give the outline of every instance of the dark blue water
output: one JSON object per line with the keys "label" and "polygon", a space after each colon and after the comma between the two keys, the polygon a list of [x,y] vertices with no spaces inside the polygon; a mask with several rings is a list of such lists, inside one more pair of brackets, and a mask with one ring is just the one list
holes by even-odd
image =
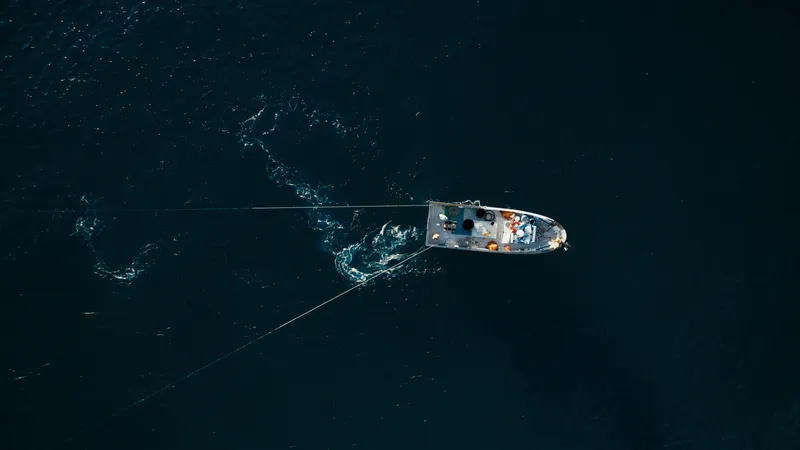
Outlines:
{"label": "dark blue water", "polygon": [[[439,2],[5,2],[0,8],[0,137],[2,345],[0,427],[1,448],[162,449],[791,449],[800,447],[800,371],[795,251],[792,176],[798,148],[798,66],[789,49],[798,21],[778,6],[687,4],[478,2]],[[430,200],[466,201],[531,210],[556,218],[567,228],[574,251],[510,259],[435,250],[128,410],[122,409],[412,254],[423,242],[425,209],[309,212],[124,212],[117,209],[343,204],[418,204]]]}

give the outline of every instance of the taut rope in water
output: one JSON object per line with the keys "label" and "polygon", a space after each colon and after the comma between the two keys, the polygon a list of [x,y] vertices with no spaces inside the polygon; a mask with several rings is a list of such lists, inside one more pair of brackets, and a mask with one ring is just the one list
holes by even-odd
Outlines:
{"label": "taut rope in water", "polygon": [[[241,351],[268,336],[341,297],[348,293],[365,285],[370,281],[377,278],[382,275],[391,271],[412,260],[433,247],[423,246],[409,256],[393,266],[382,270],[367,278],[363,281],[334,296],[301,314],[266,332],[257,336],[244,344],[234,349],[176,380],[125,406],[102,421],[98,426],[104,422],[119,416],[130,409],[135,407],[149,400],[167,390],[218,363]],[[73,440],[84,434],[86,430],[82,430],[63,440],[63,442],[68,442]]]}
{"label": "taut rope in water", "polygon": [[[299,206],[261,206],[239,207],[200,207],[178,208],[90,208],[91,210],[99,212],[207,212],[240,211],[291,210],[336,209],[356,209],[379,208],[397,208],[428,207],[428,204],[380,204],[378,205],[321,205]],[[4,210],[8,212],[49,213],[78,212],[86,211],[85,209],[71,208],[61,209]]]}
{"label": "taut rope in water", "polygon": [[381,205],[323,205],[301,206],[263,206],[241,207],[209,207],[187,208],[153,209],[124,209],[125,212],[179,212],[202,211],[242,211],[281,210],[298,210],[321,209],[355,209],[378,208],[397,208],[420,207],[427,207],[427,204],[404,204],[394,205],[385,204]]}

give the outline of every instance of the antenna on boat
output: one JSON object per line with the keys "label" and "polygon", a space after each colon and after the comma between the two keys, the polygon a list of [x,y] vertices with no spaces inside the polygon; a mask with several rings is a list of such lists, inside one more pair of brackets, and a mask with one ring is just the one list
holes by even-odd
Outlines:
{"label": "antenna on boat", "polygon": [[466,200],[461,204],[467,205],[471,205],[480,207],[481,205],[480,200]]}

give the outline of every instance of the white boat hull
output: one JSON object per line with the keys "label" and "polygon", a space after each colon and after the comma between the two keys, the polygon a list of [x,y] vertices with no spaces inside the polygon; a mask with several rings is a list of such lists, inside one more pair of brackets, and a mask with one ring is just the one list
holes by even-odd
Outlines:
{"label": "white boat hull", "polygon": [[433,247],[505,254],[539,254],[551,252],[566,245],[567,235],[564,227],[551,218],[538,214],[520,210],[468,204],[437,202],[429,202],[426,245]]}

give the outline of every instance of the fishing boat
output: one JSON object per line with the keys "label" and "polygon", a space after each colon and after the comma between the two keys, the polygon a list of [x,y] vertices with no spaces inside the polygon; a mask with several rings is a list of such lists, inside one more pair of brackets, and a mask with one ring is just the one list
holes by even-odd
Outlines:
{"label": "fishing boat", "polygon": [[481,206],[479,202],[454,203],[429,201],[426,242],[426,246],[451,249],[508,254],[539,254],[552,252],[560,248],[568,251],[567,234],[563,226],[553,219],[539,214],[515,209]]}

